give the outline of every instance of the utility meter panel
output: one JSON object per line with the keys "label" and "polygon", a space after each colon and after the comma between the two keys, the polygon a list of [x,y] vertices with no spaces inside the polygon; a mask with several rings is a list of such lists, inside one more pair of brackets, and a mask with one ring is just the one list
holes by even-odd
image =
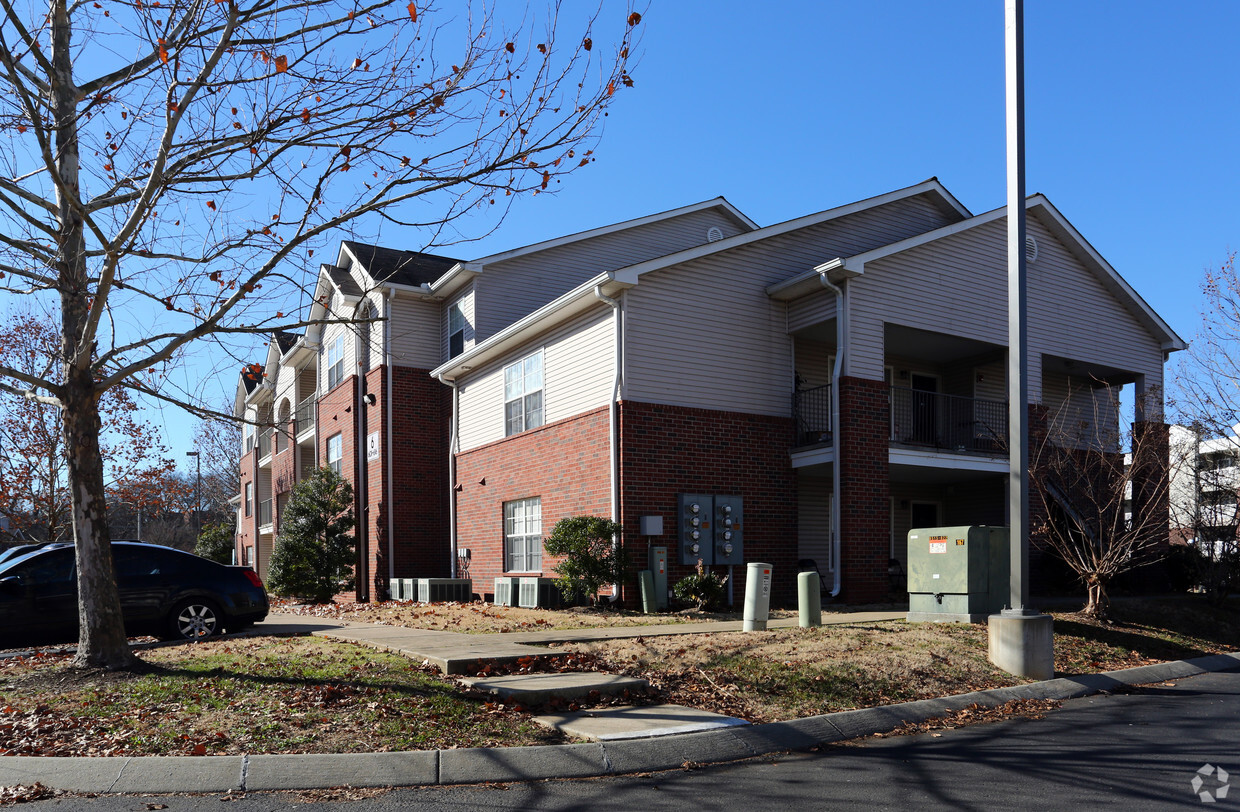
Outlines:
{"label": "utility meter panel", "polygon": [[714,496],[701,494],[680,494],[677,526],[678,524],[678,535],[679,559],[681,564],[694,566],[700,558],[703,564],[708,566],[716,563],[712,538],[714,523]]}
{"label": "utility meter panel", "polygon": [[728,565],[741,564],[743,560],[743,500],[741,496],[715,495],[714,500],[714,522],[713,529],[714,551],[714,563],[718,565]]}
{"label": "utility meter panel", "polygon": [[983,526],[957,526],[932,528],[913,528],[908,535],[908,585],[910,605],[908,621],[982,622],[991,614],[1001,611],[1009,598],[1009,536],[1007,528]]}

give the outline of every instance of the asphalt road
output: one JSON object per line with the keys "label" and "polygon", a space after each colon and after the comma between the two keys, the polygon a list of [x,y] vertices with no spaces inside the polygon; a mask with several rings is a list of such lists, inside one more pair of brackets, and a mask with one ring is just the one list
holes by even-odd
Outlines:
{"label": "asphalt road", "polygon": [[[1202,675],[1116,694],[1071,700],[1041,720],[1017,720],[919,735],[831,746],[818,753],[795,754],[724,766],[596,780],[398,790],[352,801],[322,793],[251,794],[223,803],[221,796],[102,797],[53,799],[22,805],[22,809],[103,812],[156,809],[163,803],[171,811],[253,812],[303,806],[313,812],[385,812],[409,809],[452,810],[708,810],[905,809],[1050,810],[1112,808],[1135,810],[1175,807],[1240,808],[1240,670]],[[1216,802],[1204,804],[1191,782],[1208,763],[1213,770],[1201,780],[1199,791],[1211,793]],[[1232,794],[1224,797],[1217,767],[1229,772]]]}

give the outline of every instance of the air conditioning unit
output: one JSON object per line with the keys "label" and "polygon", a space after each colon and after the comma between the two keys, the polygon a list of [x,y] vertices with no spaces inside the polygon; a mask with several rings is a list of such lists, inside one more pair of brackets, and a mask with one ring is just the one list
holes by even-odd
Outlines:
{"label": "air conditioning unit", "polygon": [[561,604],[561,593],[554,580],[549,578],[525,577],[519,579],[520,584],[519,599],[519,606],[523,608],[559,608]]}
{"label": "air conditioning unit", "polygon": [[432,578],[422,578],[417,580],[417,601],[425,603],[454,601],[461,602],[469,602],[472,597],[472,579]]}
{"label": "air conditioning unit", "polygon": [[414,579],[404,578],[395,578],[389,580],[389,592],[391,600],[413,600],[417,599],[416,590]]}
{"label": "air conditioning unit", "polygon": [[505,606],[516,606],[519,595],[519,579],[515,577],[498,577],[494,579],[494,604]]}

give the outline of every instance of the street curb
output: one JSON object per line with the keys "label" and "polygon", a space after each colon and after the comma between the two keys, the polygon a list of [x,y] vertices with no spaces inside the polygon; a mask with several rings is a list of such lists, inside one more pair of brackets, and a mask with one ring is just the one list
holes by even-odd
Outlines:
{"label": "street curb", "polygon": [[993,707],[1018,699],[1071,699],[1125,687],[1188,677],[1203,673],[1240,669],[1240,651],[1095,674],[1059,678],[1029,684],[779,722],[654,738],[597,743],[501,748],[478,748],[387,753],[176,757],[0,757],[0,786],[39,784],[64,791],[105,794],[211,793],[313,789],[341,786],[368,787],[445,785],[593,777],[684,768],[686,764],[722,763],[839,742],[885,732],[907,723],[917,723],[974,705]]}

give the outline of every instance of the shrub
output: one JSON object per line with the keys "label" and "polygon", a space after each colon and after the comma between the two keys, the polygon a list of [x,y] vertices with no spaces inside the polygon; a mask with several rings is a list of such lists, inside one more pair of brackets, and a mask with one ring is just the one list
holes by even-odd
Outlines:
{"label": "shrub", "polygon": [[728,577],[717,575],[704,567],[702,559],[698,558],[695,572],[678,581],[673,587],[673,593],[679,601],[690,604],[697,610],[714,610],[721,606]]}
{"label": "shrub", "polygon": [[229,524],[209,524],[203,528],[197,540],[194,552],[198,555],[223,564],[232,564],[235,550],[235,543],[234,530]]}
{"label": "shrub", "polygon": [[354,523],[352,507],[353,493],[350,483],[327,467],[317,470],[308,478],[297,484],[282,514],[280,530],[270,562],[268,585],[274,594],[305,599],[316,602],[329,602],[334,595],[353,587],[356,542],[351,533]]}
{"label": "shrub", "polygon": [[558,576],[557,585],[566,599],[571,601],[575,595],[588,596],[596,607],[599,601],[598,593],[605,586],[612,583],[623,583],[629,564],[626,552],[612,541],[621,528],[612,520],[591,516],[566,517],[558,522],[543,543],[546,554],[564,558],[554,569]]}

